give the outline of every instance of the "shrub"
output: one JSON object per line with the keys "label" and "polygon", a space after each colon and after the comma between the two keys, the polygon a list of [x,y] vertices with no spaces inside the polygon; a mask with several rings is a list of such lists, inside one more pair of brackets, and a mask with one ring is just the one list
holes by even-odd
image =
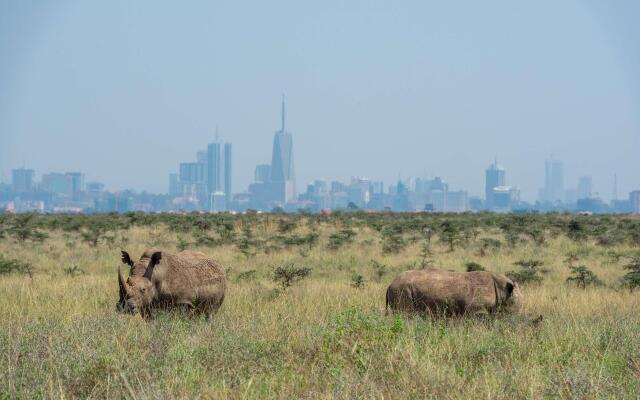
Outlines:
{"label": "shrub", "polygon": [[425,242],[421,248],[420,257],[421,258],[420,263],[421,268],[424,269],[428,268],[433,266],[433,253],[431,249],[430,243],[429,241],[425,241]]}
{"label": "shrub", "polygon": [[242,272],[240,273],[239,273],[236,279],[238,282],[243,281],[251,281],[255,279],[257,274],[257,271],[253,269]]}
{"label": "shrub", "polygon": [[187,249],[190,245],[190,242],[185,239],[182,237],[178,237],[177,240],[176,249],[177,247],[178,251],[183,251]]}
{"label": "shrub", "polygon": [[290,217],[278,220],[278,231],[281,233],[287,233],[294,230],[297,226],[297,221]]}
{"label": "shrub", "polygon": [[584,227],[583,223],[576,219],[572,219],[567,226],[567,237],[572,240],[577,241],[586,239],[587,235],[586,231]]}
{"label": "shrub", "polygon": [[273,274],[273,280],[281,285],[283,289],[290,287],[294,283],[303,279],[309,276],[311,272],[311,268],[303,267],[297,267],[293,264],[284,264],[286,265],[275,267]]}
{"label": "shrub", "polygon": [[480,239],[481,243],[481,248],[485,250],[485,251],[490,249],[495,250],[497,250],[501,248],[502,242],[499,240],[491,238],[482,238]]}
{"label": "shrub", "polygon": [[379,282],[385,274],[386,275],[389,271],[389,269],[387,265],[380,263],[379,262],[375,260],[371,260],[373,270],[375,279]]}
{"label": "shrub", "polygon": [[567,283],[575,283],[579,287],[585,290],[587,286],[598,286],[603,284],[596,275],[596,274],[583,265],[579,266],[570,266],[571,272],[572,270],[572,275],[567,279]]}
{"label": "shrub", "polygon": [[98,245],[99,241],[105,237],[106,232],[106,228],[98,224],[91,224],[86,229],[81,232],[81,237],[83,241],[90,245],[94,247]]}
{"label": "shrub", "polygon": [[75,276],[80,274],[84,274],[85,272],[76,265],[65,268],[63,270],[66,275]]}
{"label": "shrub", "polygon": [[544,273],[548,272],[548,270],[539,268],[540,267],[545,263],[541,260],[529,259],[525,260],[519,260],[514,263],[514,264],[522,267],[523,268],[529,269],[533,269],[538,271]]}
{"label": "shrub", "polygon": [[33,219],[34,215],[32,213],[16,216],[12,223],[6,231],[8,233],[20,242],[24,242],[28,240],[35,242],[42,242],[49,236],[45,233],[40,231],[35,224]]}
{"label": "shrub", "polygon": [[514,281],[523,284],[538,284],[542,282],[543,278],[539,273],[545,273],[549,270],[538,268],[544,264],[541,260],[533,260],[519,260],[513,264],[520,266],[520,270],[516,271],[508,271],[505,275]]}
{"label": "shrub", "polygon": [[356,232],[351,229],[342,229],[342,230],[329,236],[329,243],[328,247],[333,250],[336,250],[343,246],[343,245],[352,243],[355,236],[356,236]]}
{"label": "shrub", "polygon": [[14,273],[27,274],[32,278],[32,268],[30,264],[21,261],[16,259],[12,259],[6,258],[2,255],[0,255],[0,275]]}
{"label": "shrub", "polygon": [[245,224],[242,229],[243,234],[242,237],[238,240],[237,247],[240,251],[247,259],[255,255],[255,251],[251,249],[257,242],[253,239],[253,235],[250,226],[247,224]]}
{"label": "shrub", "polygon": [[624,266],[624,269],[629,271],[623,276],[622,280],[624,285],[628,287],[631,291],[640,286],[640,256],[634,256],[629,263]]}
{"label": "shrub", "polygon": [[448,244],[450,253],[455,250],[455,246],[460,240],[460,234],[459,230],[451,221],[445,220],[441,225],[440,236],[440,240]]}
{"label": "shrub", "polygon": [[351,281],[351,286],[357,289],[361,289],[365,287],[366,283],[365,279],[362,275],[354,273],[352,276]]}
{"label": "shrub", "polygon": [[480,271],[485,271],[485,268],[480,264],[476,262],[468,262],[465,264],[466,270],[467,272]]}
{"label": "shrub", "polygon": [[390,226],[385,226],[382,231],[383,247],[382,246],[383,253],[388,254],[390,253],[395,254],[400,252],[406,245],[405,241],[402,234],[402,228],[397,225],[392,225]]}

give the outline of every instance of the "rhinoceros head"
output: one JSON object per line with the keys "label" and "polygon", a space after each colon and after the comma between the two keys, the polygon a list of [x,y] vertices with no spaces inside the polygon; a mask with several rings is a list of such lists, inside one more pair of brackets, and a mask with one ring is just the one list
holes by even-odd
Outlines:
{"label": "rhinoceros head", "polygon": [[522,295],[518,284],[505,276],[496,276],[494,279],[498,305],[514,312],[520,311],[522,307]]}
{"label": "rhinoceros head", "polygon": [[150,305],[157,296],[157,291],[151,279],[154,269],[161,259],[161,252],[154,252],[151,257],[142,257],[138,262],[134,263],[127,252],[122,251],[122,261],[131,267],[131,275],[125,280],[119,268],[118,271],[119,293],[120,297],[117,306],[117,311],[121,313],[141,313],[146,314]]}

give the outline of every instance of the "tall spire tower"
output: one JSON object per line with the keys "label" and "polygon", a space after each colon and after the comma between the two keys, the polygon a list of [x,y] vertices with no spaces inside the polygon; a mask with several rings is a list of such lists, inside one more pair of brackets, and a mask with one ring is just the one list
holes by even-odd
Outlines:
{"label": "tall spire tower", "polygon": [[617,179],[617,174],[614,174],[613,188],[612,195],[612,201],[616,201],[618,200]]}
{"label": "tall spire tower", "polygon": [[295,179],[293,158],[292,137],[291,132],[286,132],[285,117],[285,97],[283,93],[281,108],[281,128],[275,133],[274,137],[272,159],[270,177],[270,181],[273,185],[275,191],[273,198],[282,204],[289,203],[295,201]]}
{"label": "tall spire tower", "polygon": [[285,130],[285,96],[283,92],[282,96],[281,115],[281,131],[284,132]]}

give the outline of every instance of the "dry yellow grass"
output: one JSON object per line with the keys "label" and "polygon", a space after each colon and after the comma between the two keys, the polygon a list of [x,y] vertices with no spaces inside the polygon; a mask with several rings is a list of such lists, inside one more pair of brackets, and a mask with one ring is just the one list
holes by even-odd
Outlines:
{"label": "dry yellow grass", "polygon": [[[504,316],[494,320],[460,319],[432,321],[384,314],[384,290],[398,272],[419,265],[420,243],[412,243],[397,254],[382,254],[379,233],[367,227],[359,227],[354,242],[335,251],[327,250],[327,236],[338,229],[329,225],[311,226],[305,223],[294,231],[300,235],[314,231],[320,234],[319,244],[307,251],[291,247],[246,257],[232,244],[212,248],[191,246],[222,262],[229,269],[227,296],[219,313],[209,321],[189,319],[175,313],[162,314],[152,321],[116,314],[117,286],[116,275],[122,243],[133,256],[154,245],[175,252],[179,235],[163,225],[130,228],[117,233],[114,245],[102,242],[93,248],[73,234],[52,231],[43,243],[19,243],[9,237],[0,241],[0,254],[32,263],[34,270],[33,278],[20,274],[0,275],[0,352],[1,358],[0,395],[10,398],[315,398],[338,399],[371,398],[480,398],[485,399],[544,398],[636,398],[640,397],[640,324],[638,294],[614,288],[623,273],[624,260],[611,260],[608,251],[635,251],[627,243],[604,249],[592,242],[576,242],[559,235],[540,247],[528,242],[511,249],[504,247],[480,257],[475,241],[452,252],[433,238],[434,264],[446,269],[463,270],[465,261],[478,261],[486,268],[500,273],[515,269],[514,261],[531,258],[542,259],[549,271],[541,285],[523,287],[526,316]],[[608,286],[583,290],[564,283],[569,274],[565,260],[570,251],[579,254],[579,262],[594,271]],[[283,292],[271,279],[272,267],[287,262],[314,269],[311,276]],[[256,238],[275,234],[277,224],[262,220],[254,225]],[[378,281],[370,260],[385,264],[389,269]],[[365,288],[357,289],[350,285],[354,272],[366,278]],[[71,276],[63,270],[76,264],[84,273]],[[257,270],[253,278],[237,280],[242,271]],[[531,325],[529,316],[544,315],[542,324]],[[481,236],[502,238],[497,231],[483,231]]]}

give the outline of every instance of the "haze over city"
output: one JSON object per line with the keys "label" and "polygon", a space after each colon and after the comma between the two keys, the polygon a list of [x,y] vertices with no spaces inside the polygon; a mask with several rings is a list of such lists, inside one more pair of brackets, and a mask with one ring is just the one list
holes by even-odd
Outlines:
{"label": "haze over city", "polygon": [[507,170],[507,183],[519,186],[521,199],[534,202],[545,183],[545,160],[552,157],[563,161],[565,187],[575,187],[581,175],[592,175],[594,189],[604,200],[611,200],[615,173],[621,199],[640,186],[637,158],[640,141],[640,30],[635,23],[640,7],[636,2],[597,3],[593,1],[541,2],[522,4],[503,2],[457,4],[360,2],[309,4],[294,2],[241,4],[233,2],[194,3],[182,8],[155,2],[74,3],[64,2],[2,2],[0,15],[0,182],[11,183],[11,170],[23,166],[39,172],[83,171],[87,179],[103,182],[109,190],[133,189],[167,193],[167,176],[214,139],[217,125],[221,140],[233,143],[233,190],[244,191],[254,180],[255,165],[271,162],[274,132],[280,128],[280,95],[287,96],[287,130],[292,131],[298,192],[315,179],[348,181],[353,175],[393,184],[400,178],[442,176],[451,186],[481,197],[485,191],[485,169],[496,158]]}

